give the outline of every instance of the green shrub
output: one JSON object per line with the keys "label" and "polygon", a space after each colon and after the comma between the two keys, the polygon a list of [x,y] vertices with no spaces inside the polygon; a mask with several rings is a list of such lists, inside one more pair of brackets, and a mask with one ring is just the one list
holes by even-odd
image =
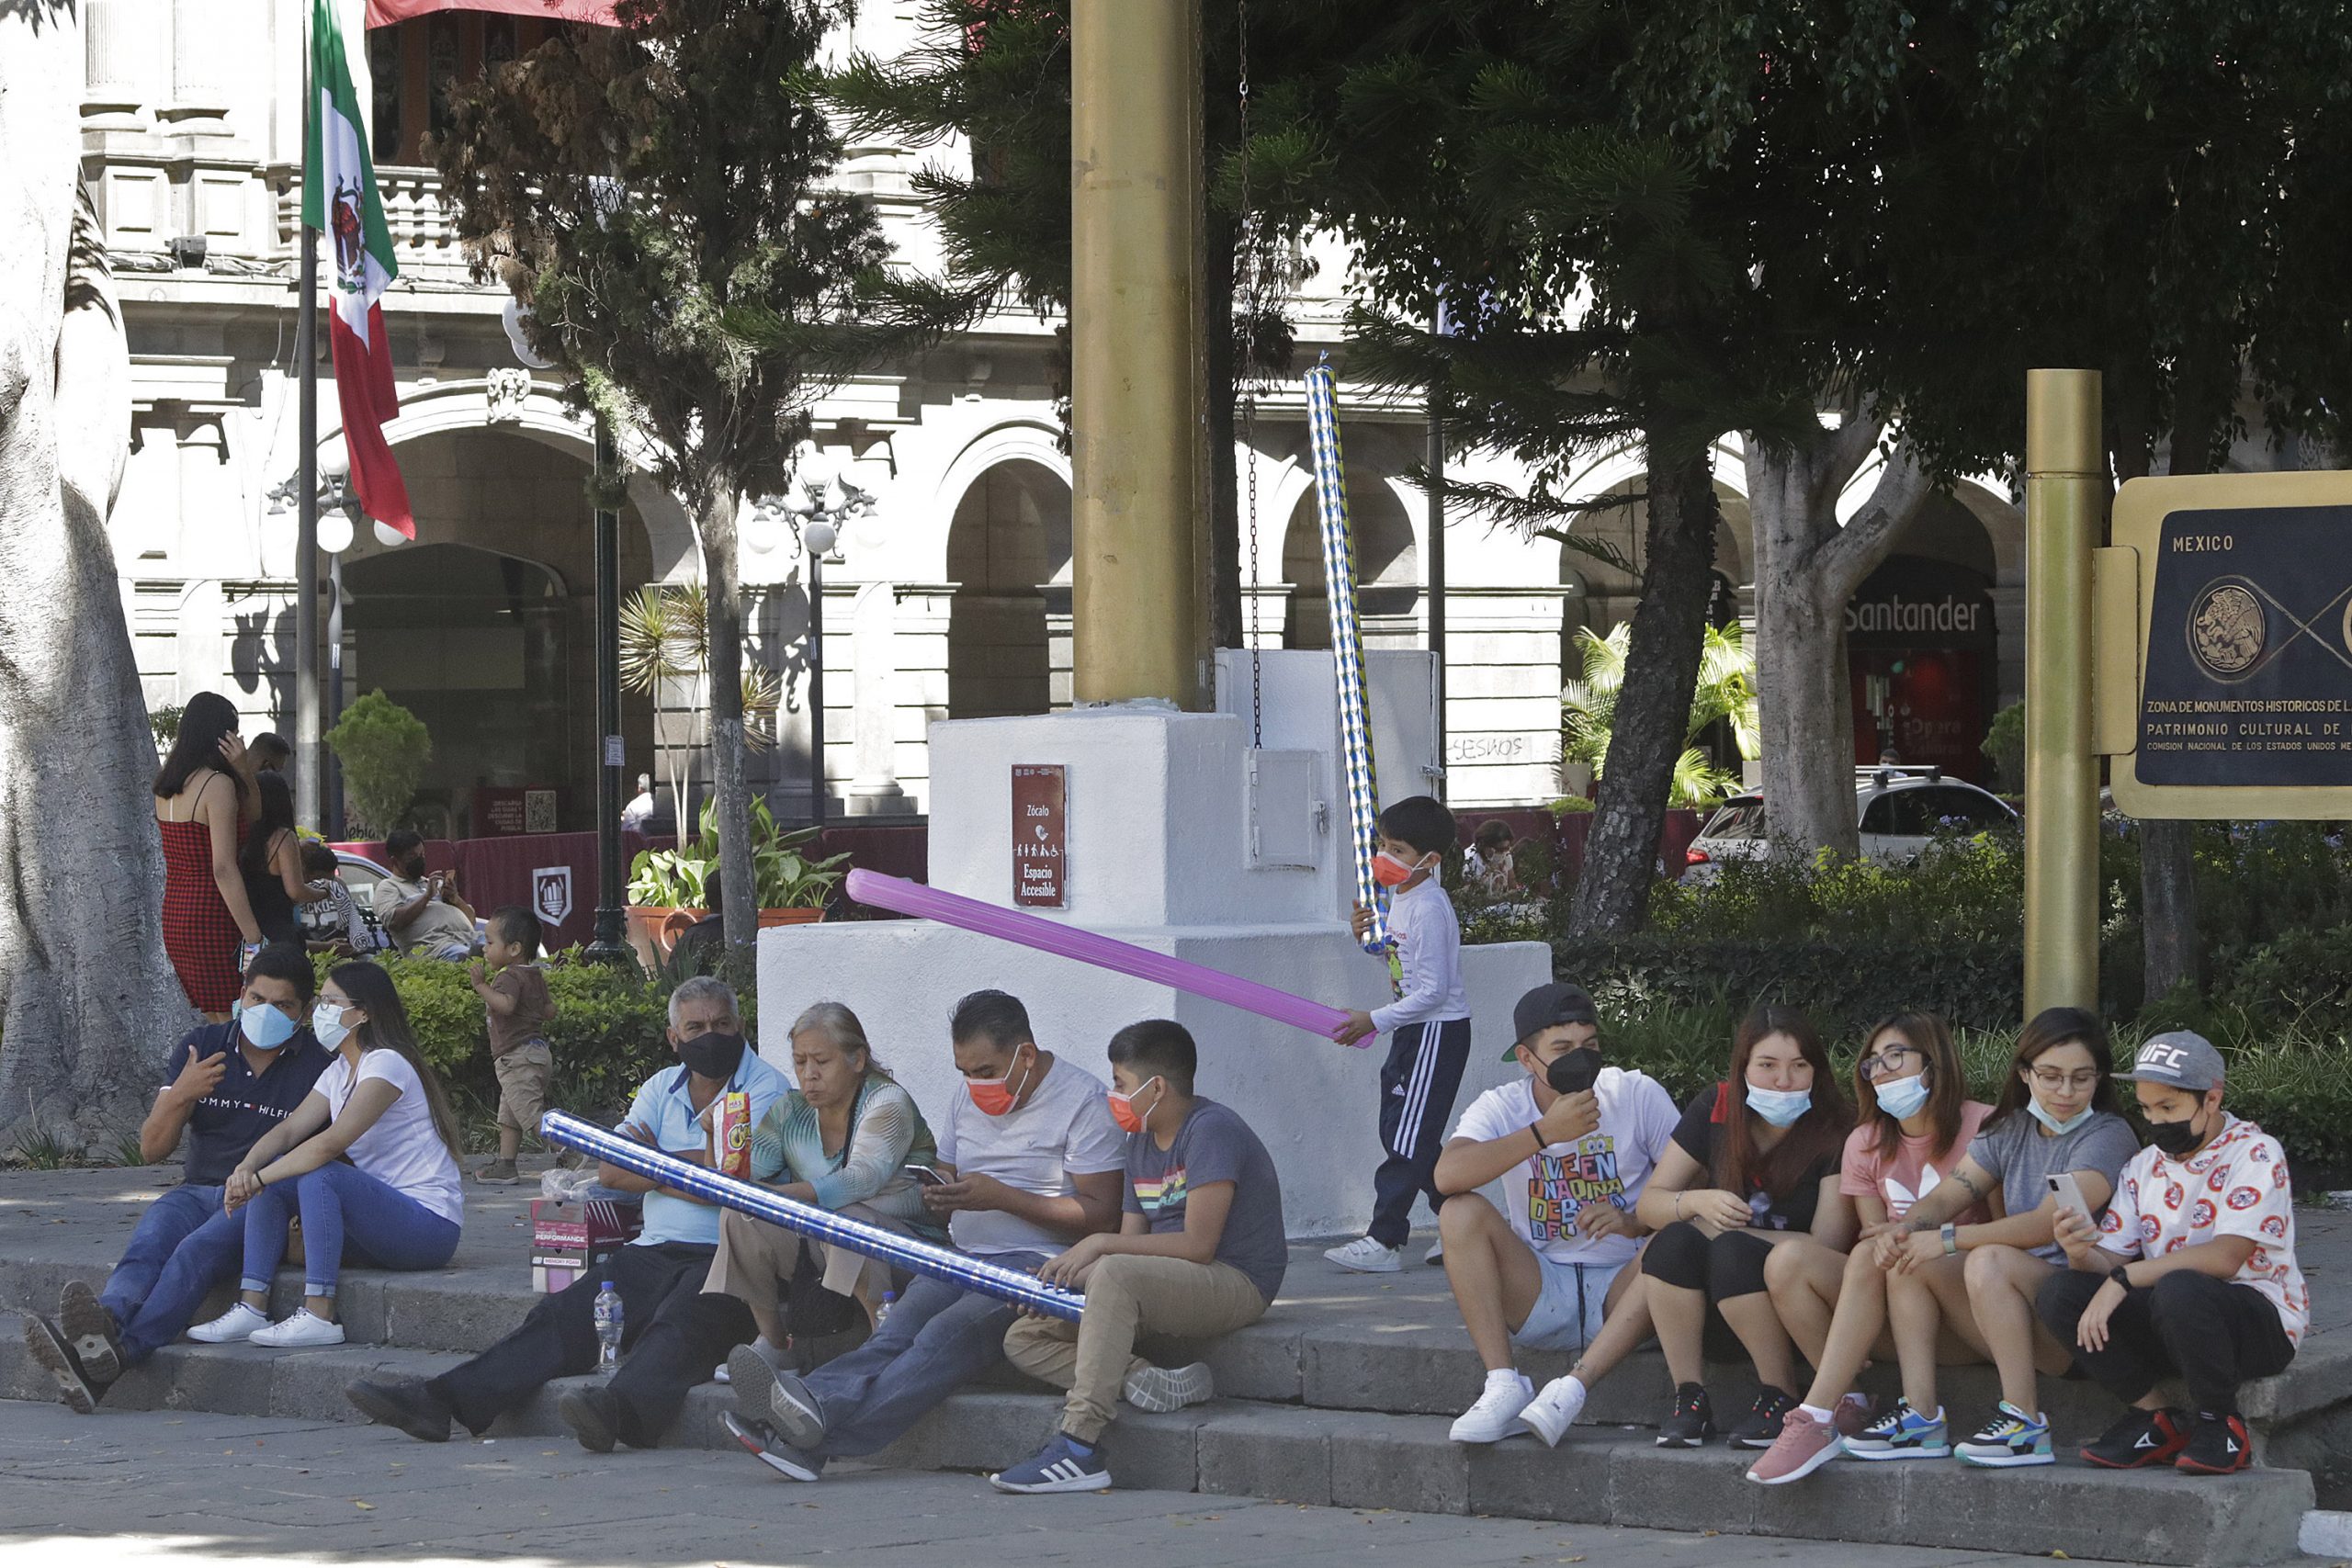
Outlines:
{"label": "green shrub", "polygon": [[[593,1120],[616,1121],[643,1080],[676,1058],[666,1039],[668,998],[673,985],[662,977],[646,978],[632,966],[587,963],[575,947],[548,956],[544,966],[557,1012],[547,1032],[557,1071],[549,1103]],[[468,981],[468,964],[388,954],[375,960],[390,973],[424,1055],[460,1099],[494,1106],[498,1091],[489,1057],[485,1007]],[[754,987],[738,983],[747,1034],[756,1031]],[[317,964],[322,979],[335,961],[322,954]]]}
{"label": "green shrub", "polygon": [[346,794],[346,811],[356,826],[379,838],[400,826],[414,797],[432,751],[427,728],[410,711],[378,691],[364,694],[345,710],[338,723],[323,736],[341,765]]}

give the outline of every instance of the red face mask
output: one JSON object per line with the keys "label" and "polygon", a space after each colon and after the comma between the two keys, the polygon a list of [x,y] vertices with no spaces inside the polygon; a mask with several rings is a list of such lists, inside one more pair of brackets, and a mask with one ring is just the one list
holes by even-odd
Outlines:
{"label": "red face mask", "polygon": [[1372,869],[1374,879],[1382,886],[1394,888],[1401,886],[1411,878],[1420,868],[1416,865],[1409,865],[1388,852],[1383,852],[1375,855]]}
{"label": "red face mask", "polygon": [[1145,1115],[1136,1111],[1134,1101],[1144,1090],[1160,1080],[1156,1077],[1138,1088],[1134,1095],[1124,1095],[1114,1090],[1108,1093],[1109,1106],[1115,1123],[1122,1131],[1131,1134],[1145,1131]]}
{"label": "red face mask", "polygon": [[[1010,1113],[1014,1107],[1019,1092],[1012,1084],[1009,1077],[1005,1079],[983,1080],[967,1078],[966,1082],[967,1092],[974,1105],[984,1114],[993,1117],[1001,1117]],[[1029,1075],[1024,1072],[1022,1082],[1024,1089]]]}

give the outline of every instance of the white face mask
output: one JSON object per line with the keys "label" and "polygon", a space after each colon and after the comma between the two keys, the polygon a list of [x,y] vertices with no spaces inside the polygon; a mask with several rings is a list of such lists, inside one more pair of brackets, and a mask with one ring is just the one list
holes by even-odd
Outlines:
{"label": "white face mask", "polygon": [[351,1032],[351,1027],[342,1022],[342,1014],[349,1010],[322,999],[316,1004],[312,1016],[312,1032],[322,1046],[331,1051],[339,1047]]}

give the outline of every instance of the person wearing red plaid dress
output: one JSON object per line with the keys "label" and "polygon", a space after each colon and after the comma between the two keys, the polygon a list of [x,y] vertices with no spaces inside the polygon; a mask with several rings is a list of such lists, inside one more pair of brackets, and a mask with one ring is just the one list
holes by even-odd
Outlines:
{"label": "person wearing red plaid dress", "polygon": [[184,709],[177,737],[153,784],[154,809],[167,872],[162,922],[164,946],[190,1005],[216,1024],[226,1018],[239,997],[241,948],[254,947],[261,935],[238,862],[251,788],[237,765],[243,754],[237,709],[225,698],[209,691],[193,696]]}

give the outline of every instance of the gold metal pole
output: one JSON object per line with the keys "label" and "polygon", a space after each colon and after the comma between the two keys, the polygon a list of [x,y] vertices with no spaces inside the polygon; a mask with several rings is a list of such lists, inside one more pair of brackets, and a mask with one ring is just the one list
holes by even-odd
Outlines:
{"label": "gold metal pole", "polygon": [[1199,570],[1200,514],[1206,504],[1204,329],[1199,254],[1202,202],[1199,0],[1075,0],[1071,7],[1073,577],[1074,697],[1081,703],[1158,696],[1193,709],[1206,705],[1206,587]]}
{"label": "gold metal pole", "polygon": [[2025,1011],[2029,1018],[2052,1006],[2098,1008],[2098,760],[2093,750],[2092,556],[2107,496],[2099,374],[2089,370],[2030,370],[2027,397],[2027,731],[2025,803]]}

